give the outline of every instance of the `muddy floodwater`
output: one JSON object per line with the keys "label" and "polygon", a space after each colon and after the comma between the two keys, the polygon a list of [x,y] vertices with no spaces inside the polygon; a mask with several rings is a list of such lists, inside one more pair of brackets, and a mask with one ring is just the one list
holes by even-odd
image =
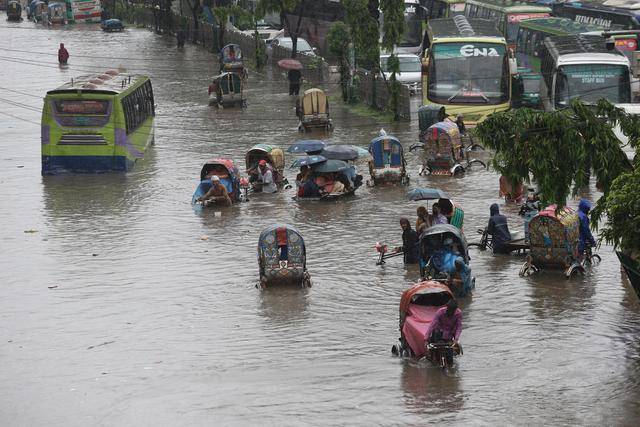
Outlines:
{"label": "muddy floodwater", "polygon": [[[255,195],[249,202],[227,209],[196,212],[190,204],[203,160],[216,156],[233,158],[244,171],[244,154],[255,142],[287,146],[300,137],[286,82],[273,70],[249,73],[247,111],[218,110],[207,106],[207,79],[218,71],[212,54],[191,45],[178,52],[174,41],[137,28],[107,35],[94,26],[48,29],[29,22],[9,23],[0,15],[0,307],[0,418],[2,425],[425,425],[443,422],[460,425],[510,424],[599,425],[635,425],[640,415],[640,306],[610,246],[599,248],[604,262],[586,276],[567,280],[557,271],[524,278],[517,276],[524,259],[471,250],[471,266],[477,280],[474,296],[460,301],[464,313],[463,354],[451,372],[391,357],[390,346],[398,341],[398,308],[401,292],[418,278],[418,270],[392,258],[382,267],[376,265],[375,243],[400,244],[399,216],[414,218],[417,203],[405,200],[405,188],[360,188],[354,198],[333,203],[299,203],[292,200],[293,189],[273,196]],[[155,144],[131,173],[45,177],[40,176],[40,118],[43,94],[75,76],[120,66],[152,77],[157,109]],[[260,229],[277,221],[297,225],[307,242],[311,289],[258,289],[256,246]],[[498,178],[494,171],[476,170],[459,179],[417,176],[419,162],[415,153],[406,153],[413,186],[440,187],[464,208],[468,241],[477,240],[476,228],[485,226],[491,202],[499,202],[514,231],[523,228],[515,206],[505,206],[498,196]],[[408,146],[417,140],[417,123],[382,124],[356,115],[334,102],[332,142],[366,145],[382,126]],[[55,52],[62,41],[71,54],[69,68],[59,69]],[[594,187],[584,195],[597,199]],[[360,165],[359,172],[368,177],[366,165]]]}

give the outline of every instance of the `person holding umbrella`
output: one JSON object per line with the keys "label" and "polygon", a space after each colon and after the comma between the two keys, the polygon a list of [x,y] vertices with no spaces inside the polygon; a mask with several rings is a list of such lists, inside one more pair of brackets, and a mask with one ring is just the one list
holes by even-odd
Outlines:
{"label": "person holding umbrella", "polygon": [[289,81],[289,95],[299,95],[300,85],[301,87],[302,74],[299,69],[290,69],[287,73],[287,77]]}

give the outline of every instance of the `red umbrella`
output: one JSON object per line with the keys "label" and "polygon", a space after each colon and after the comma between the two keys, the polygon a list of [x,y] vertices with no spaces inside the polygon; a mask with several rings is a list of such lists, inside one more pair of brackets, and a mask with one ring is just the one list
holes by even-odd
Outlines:
{"label": "red umbrella", "polygon": [[297,60],[289,58],[285,58],[278,61],[277,65],[286,70],[299,70],[303,69],[303,65]]}

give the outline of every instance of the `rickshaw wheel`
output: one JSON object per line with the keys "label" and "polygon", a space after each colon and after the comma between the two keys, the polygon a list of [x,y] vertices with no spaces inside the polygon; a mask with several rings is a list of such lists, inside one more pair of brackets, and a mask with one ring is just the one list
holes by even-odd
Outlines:
{"label": "rickshaw wheel", "polygon": [[578,273],[580,273],[584,274],[585,270],[583,266],[579,264],[574,263],[566,270],[565,275],[568,279],[574,276]]}

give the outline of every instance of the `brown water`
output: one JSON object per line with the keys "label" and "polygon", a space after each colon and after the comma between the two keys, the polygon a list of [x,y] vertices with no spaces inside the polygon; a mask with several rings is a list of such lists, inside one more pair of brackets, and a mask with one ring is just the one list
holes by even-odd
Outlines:
{"label": "brown water", "polygon": [[[448,374],[428,365],[391,358],[389,349],[397,340],[399,295],[419,276],[416,268],[405,268],[397,257],[382,267],[375,266],[374,242],[399,243],[399,216],[413,217],[418,204],[404,200],[404,189],[360,189],[356,198],[333,203],[298,203],[291,200],[292,190],[273,196],[258,196],[215,217],[214,211],[194,212],[189,202],[203,161],[211,156],[229,156],[241,164],[245,151],[258,142],[287,146],[298,138],[292,100],[286,94],[286,83],[272,72],[250,74],[247,111],[218,111],[207,106],[206,81],[217,70],[212,55],[192,46],[177,52],[172,41],[140,29],[106,35],[94,27],[49,30],[31,23],[9,24],[2,18],[0,26],[2,77],[0,87],[0,219],[0,419],[4,425],[214,425],[244,424],[291,425],[424,425],[444,421],[457,424],[635,424],[640,414],[640,307],[610,247],[601,248],[602,264],[586,277],[567,280],[555,271],[524,279],[517,276],[522,258],[491,255],[472,249],[472,267],[478,283],[473,297],[463,301],[465,354]],[[40,177],[40,104],[46,91],[85,71],[99,71],[119,65],[152,75],[158,113],[155,145],[132,173],[121,175]],[[313,288],[257,290],[256,244],[260,229],[278,220],[297,225],[306,239]],[[439,186],[466,209],[465,229],[470,233],[486,223],[489,203],[498,202],[498,177],[491,171],[475,171],[460,179],[417,177],[418,157],[408,154],[413,186]],[[416,140],[417,124],[383,125],[335,107],[333,142],[366,145],[382,125],[407,145]],[[59,69],[55,55],[58,43],[63,41],[71,53],[69,69]],[[516,207],[506,207],[512,229],[522,228]]]}

